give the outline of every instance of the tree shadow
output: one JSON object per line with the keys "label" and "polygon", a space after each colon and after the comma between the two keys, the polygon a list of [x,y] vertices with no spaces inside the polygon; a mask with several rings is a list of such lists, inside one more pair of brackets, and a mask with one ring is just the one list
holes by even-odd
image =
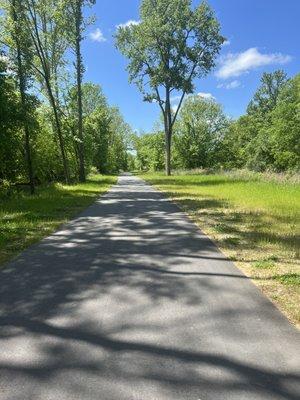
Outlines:
{"label": "tree shadow", "polygon": [[[23,376],[38,382],[40,385],[61,373],[67,371],[72,373],[76,372],[95,375],[102,385],[109,372],[117,387],[120,381],[126,381],[126,385],[132,388],[141,380],[162,385],[185,394],[197,392],[210,398],[221,399],[220,394],[229,398],[237,399],[236,394],[249,393],[249,399],[255,398],[297,400],[299,394],[297,390],[300,374],[274,372],[262,367],[256,367],[229,356],[220,355],[209,351],[194,351],[167,346],[155,345],[140,341],[122,340],[112,337],[108,334],[93,331],[91,324],[83,330],[79,327],[65,328],[60,327],[36,320],[21,318],[0,318],[0,326],[17,328],[40,337],[51,337],[56,339],[55,343],[47,342],[43,344],[42,349],[44,360],[40,365],[15,365],[7,362],[0,363],[0,370],[5,374]],[[74,343],[92,346],[94,357],[82,357],[82,350],[79,346],[74,353]],[[210,376],[211,370],[218,374],[224,374],[228,377],[223,380]],[[123,359],[127,362],[123,366],[119,359]],[[179,368],[174,374],[174,365]],[[216,397],[210,397],[213,393]]]}
{"label": "tree shadow", "polygon": [[27,195],[26,194],[0,199],[0,222],[1,226],[0,235],[0,256],[1,260],[11,256],[15,255],[16,251],[20,251],[41,236],[50,231],[56,226],[62,223],[66,218],[70,218],[74,216],[84,208],[91,204],[96,195],[99,195],[99,189],[104,185],[112,184],[115,181],[110,177],[103,177],[100,182],[96,180],[90,179],[86,183],[93,183],[96,185],[87,190],[82,187],[70,190],[57,185],[50,185],[37,188],[37,192],[35,196]]}
{"label": "tree shadow", "polygon": [[[187,192],[176,193],[176,203],[183,209],[189,212],[196,213],[199,215],[207,215],[211,220],[211,225],[217,232],[229,234],[238,239],[238,247],[251,248],[257,247],[260,243],[265,242],[272,244],[276,244],[283,248],[293,252],[298,253],[300,246],[300,235],[296,233],[286,234],[279,228],[277,233],[270,232],[270,224],[280,226],[281,223],[288,224],[296,224],[292,216],[282,216],[266,211],[261,211],[253,213],[235,209],[227,200],[218,200],[207,195],[203,196],[197,194],[197,198],[193,197]],[[230,248],[231,242],[225,240],[221,243],[225,249],[228,242]],[[174,193],[170,192],[164,192],[167,197],[174,197]]]}

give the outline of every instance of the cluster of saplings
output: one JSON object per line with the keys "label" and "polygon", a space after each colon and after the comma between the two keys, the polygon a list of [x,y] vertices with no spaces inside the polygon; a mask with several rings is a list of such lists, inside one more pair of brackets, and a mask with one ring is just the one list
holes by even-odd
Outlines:
{"label": "cluster of saplings", "polygon": [[[246,114],[234,121],[229,119],[224,113],[220,104],[213,100],[205,99],[198,96],[189,96],[185,101],[174,126],[172,156],[171,163],[173,168],[184,169],[202,168],[207,169],[219,169],[246,168],[256,171],[263,171],[270,170],[278,172],[291,171],[300,172],[300,73],[289,80],[283,71],[279,70],[272,73],[263,73],[261,80],[261,84],[249,104]],[[164,134],[159,129],[155,132],[135,137],[135,141],[137,152],[136,163],[138,168],[144,170],[163,170],[165,165],[164,153],[165,149]]]}
{"label": "cluster of saplings", "polygon": [[89,171],[94,167],[101,173],[116,172],[127,167],[127,143],[130,132],[130,128],[124,121],[117,108],[109,106],[99,86],[89,83],[82,83],[84,69],[81,48],[84,32],[90,22],[83,17],[83,8],[94,4],[95,0],[2,0],[0,12],[0,144],[0,184],[6,185],[30,182],[31,193],[37,184],[52,181],[63,181],[67,183],[78,181],[84,182]]}

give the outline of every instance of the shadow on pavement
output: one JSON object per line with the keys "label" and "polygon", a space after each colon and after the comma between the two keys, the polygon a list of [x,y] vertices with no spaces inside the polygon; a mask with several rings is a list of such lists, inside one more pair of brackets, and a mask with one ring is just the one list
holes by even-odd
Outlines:
{"label": "shadow on pavement", "polygon": [[295,400],[299,398],[298,374],[295,362],[295,343],[300,337],[269,301],[264,298],[242,273],[217,250],[213,243],[173,205],[139,179],[124,176],[116,187],[61,230],[29,249],[0,272],[0,345],[3,350],[0,361],[0,399],[111,399],[185,399],[217,400],[236,399],[282,399]]}

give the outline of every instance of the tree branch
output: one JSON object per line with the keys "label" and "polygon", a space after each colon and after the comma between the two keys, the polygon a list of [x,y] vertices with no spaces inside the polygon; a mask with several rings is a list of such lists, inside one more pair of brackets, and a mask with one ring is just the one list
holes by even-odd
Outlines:
{"label": "tree branch", "polygon": [[158,88],[156,86],[155,89],[157,96],[158,102],[161,109],[164,117],[165,117],[165,109],[163,107],[163,101],[161,99]]}
{"label": "tree branch", "polygon": [[180,109],[184,98],[186,93],[187,92],[183,91],[181,98],[176,111],[172,121],[171,122],[171,126],[172,128],[174,124],[178,115]]}

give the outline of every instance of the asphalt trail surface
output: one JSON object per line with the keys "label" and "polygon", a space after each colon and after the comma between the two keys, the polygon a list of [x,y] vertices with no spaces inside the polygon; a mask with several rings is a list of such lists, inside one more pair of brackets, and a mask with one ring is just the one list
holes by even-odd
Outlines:
{"label": "asphalt trail surface", "polygon": [[117,185],[76,218],[55,233],[24,252],[0,271],[0,400],[280,400],[300,400],[300,370],[299,333],[272,304],[260,292],[177,207],[156,190],[137,177],[121,175]]}

